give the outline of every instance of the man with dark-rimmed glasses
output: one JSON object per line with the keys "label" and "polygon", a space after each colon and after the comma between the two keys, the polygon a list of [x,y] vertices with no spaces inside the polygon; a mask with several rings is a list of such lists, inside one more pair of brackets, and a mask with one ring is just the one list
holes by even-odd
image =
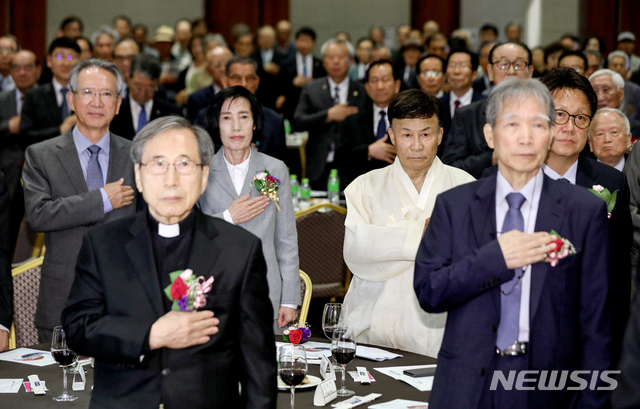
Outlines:
{"label": "man with dark-rimmed glasses", "polygon": [[[476,178],[480,178],[485,169],[497,163],[492,150],[487,146],[482,129],[486,123],[486,100],[473,103],[465,107],[460,108],[453,119],[451,127],[442,156],[442,160],[445,164],[457,167],[466,171]],[[525,44],[517,42],[506,42],[495,45],[491,50],[489,56],[489,62],[485,68],[491,82],[497,84],[508,78],[516,76],[521,79],[531,78],[533,72],[531,52]]]}
{"label": "man with dark-rimmed glasses", "polygon": [[[587,157],[588,150],[582,154],[587,142],[588,130],[597,109],[597,96],[588,79],[571,68],[563,67],[549,71],[540,77],[540,81],[548,87],[554,99],[556,114],[551,132],[553,140],[548,156],[542,167],[545,174],[553,179],[593,189],[598,185],[609,190],[612,195],[617,190],[615,206],[611,212],[609,220],[610,228],[611,262],[609,271],[612,308],[611,326],[613,331],[612,348],[612,364],[616,364],[622,348],[622,340],[630,306],[630,252],[632,241],[632,225],[629,204],[629,191],[626,176],[622,173],[611,167]],[[603,239],[603,245],[609,244]]]}

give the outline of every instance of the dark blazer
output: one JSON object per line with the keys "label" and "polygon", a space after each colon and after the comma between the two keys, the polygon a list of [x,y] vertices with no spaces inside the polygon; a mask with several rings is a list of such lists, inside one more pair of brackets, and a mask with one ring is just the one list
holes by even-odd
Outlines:
{"label": "dark blazer", "polygon": [[10,194],[13,200],[18,189],[20,189],[21,167],[24,157],[24,153],[19,144],[20,135],[15,134],[11,134],[9,128],[9,120],[17,115],[16,94],[16,89],[9,91],[0,92],[0,170],[5,174],[5,178]]}
{"label": "dark blazer", "polygon": [[[257,63],[258,67],[257,74],[260,79],[260,83],[256,95],[262,105],[275,109],[275,102],[281,88],[280,78],[280,74],[270,74],[265,71],[261,53],[259,48],[251,53],[251,58]],[[286,56],[282,54],[274,47],[273,52],[272,62],[280,67],[287,62]]]}
{"label": "dark blazer", "polygon": [[13,243],[11,242],[10,227],[10,222],[11,218],[10,211],[10,199],[8,189],[4,179],[4,174],[0,170],[0,325],[4,326],[8,331],[11,327],[13,319],[13,287],[11,267],[13,248]]}
{"label": "dark blazer", "polygon": [[618,386],[612,393],[612,407],[616,409],[630,409],[640,407],[640,375],[640,296],[634,298],[631,314],[625,335],[622,356],[618,368],[621,372],[618,379]]}
{"label": "dark blazer", "polygon": [[452,121],[451,127],[441,159],[445,164],[463,169],[477,179],[481,177],[484,170],[492,165],[492,158],[493,150],[488,147],[484,138],[483,128],[486,123],[486,115],[485,115],[487,99],[481,101],[475,102],[459,109]]}
{"label": "dark blazer", "polygon": [[339,138],[337,143],[335,159],[341,181],[341,186],[346,186],[359,176],[372,170],[387,166],[389,163],[368,157],[368,146],[376,141],[373,116],[374,112],[372,103],[367,103],[364,110],[347,118],[342,125]]}
{"label": "dark blazer", "polygon": [[[265,154],[284,161],[286,150],[286,139],[284,127],[284,121],[282,117],[273,110],[263,106],[262,105],[264,116],[263,128],[261,132],[254,132],[253,142],[258,146],[258,151]],[[206,113],[208,108],[206,107],[201,109],[196,119],[193,123],[206,129],[212,138],[217,152],[222,145],[219,134],[209,127],[206,121]]]}
{"label": "dark blazer", "polygon": [[[329,87],[328,76],[307,83],[303,88],[298,105],[295,112],[294,119],[297,129],[309,131],[309,137],[306,147],[306,169],[308,178],[312,182],[318,182],[325,169],[327,156],[330,150],[331,144],[336,142],[339,134],[340,124],[335,122],[327,123],[328,110],[334,105]],[[359,82],[349,81],[348,105],[357,107],[362,111],[368,99],[364,85]]]}
{"label": "dark blazer", "polygon": [[617,190],[616,204],[609,219],[611,251],[610,280],[610,289],[612,301],[612,311],[613,315],[612,324],[613,333],[612,352],[612,361],[614,365],[618,362],[620,356],[625,328],[629,316],[631,291],[631,261],[630,257],[633,240],[633,227],[630,209],[630,192],[625,174],[609,166],[581,156],[578,160],[578,167],[576,177],[576,184],[590,189],[595,185],[600,185],[606,188],[612,193]]}
{"label": "dark blazer", "polygon": [[[65,134],[47,141],[31,146],[27,149],[23,176],[26,214],[30,226],[35,232],[45,232],[46,253],[41,272],[41,279],[35,323],[38,327],[49,329],[60,324],[60,315],[72,285],[76,260],[81,244],[82,236],[96,226],[135,213],[137,202],[134,194],[134,203],[105,214],[100,189],[88,192],[71,130]],[[111,133],[109,163],[106,184],[124,178],[124,185],[135,188],[133,164],[130,157],[131,142]]]}
{"label": "dark blazer", "polygon": [[[495,203],[496,175],[446,191],[438,196],[430,222],[417,254],[414,281],[414,287],[422,308],[429,312],[449,312],[429,404],[434,408],[476,408],[489,376],[494,376],[488,370],[499,356],[495,353],[498,325],[500,321],[500,285],[513,278],[515,272],[507,268],[496,236]],[[608,370],[610,363],[610,314],[607,271],[610,247],[602,245],[601,236],[609,234],[605,203],[584,189],[554,181],[545,176],[534,231],[556,231],[574,244],[577,253],[564,259],[555,267],[543,262],[533,264],[531,276],[528,370],[573,370],[577,369]],[[570,402],[580,402],[579,407],[603,407],[607,399],[606,392],[586,390],[582,392],[564,391],[528,391],[528,408],[571,408]]]}
{"label": "dark blazer", "polygon": [[[123,100],[118,114],[113,119],[110,125],[110,131],[115,134],[119,135],[129,140],[133,139],[137,132],[134,128],[131,110],[131,98],[123,98]],[[151,115],[148,122],[161,117],[172,115],[182,116],[182,112],[180,108],[174,104],[158,98],[159,97],[154,97],[151,111]]]}
{"label": "dark blazer", "polygon": [[30,90],[26,93],[22,108],[20,125],[21,143],[23,149],[32,144],[46,140],[60,135],[60,126],[63,121],[60,114],[60,109],[58,105],[54,88],[51,82]]}
{"label": "dark blazer", "polygon": [[[281,110],[284,116],[291,121],[293,121],[294,114],[299,101],[302,89],[293,85],[293,79],[298,75],[297,70],[296,54],[294,53],[293,58],[288,59],[282,66],[280,72],[280,83],[282,84],[281,93],[286,98]],[[323,66],[322,60],[314,56],[313,61],[312,78],[317,79],[326,76],[327,74]]]}
{"label": "dark blazer", "polygon": [[[204,309],[211,310],[220,321],[217,332],[207,343],[183,349],[164,348],[148,352],[148,334],[153,323],[166,313],[163,300],[166,295],[161,291],[155,264],[146,212],[99,227],[84,237],[76,268],[76,277],[62,317],[69,345],[74,351],[96,357],[95,384],[91,399],[91,407],[158,409],[161,400],[165,408],[276,408],[276,354],[272,333],[272,308],[268,295],[265,263],[259,239],[241,228],[207,216],[197,209],[196,223],[188,267],[198,276],[215,278]],[[239,381],[242,391],[238,392]]]}
{"label": "dark blazer", "polygon": [[201,110],[208,107],[215,94],[214,87],[213,85],[209,86],[193,92],[189,97],[187,101],[186,108],[186,118],[193,123],[196,119],[200,111]]}
{"label": "dark blazer", "polygon": [[[441,143],[438,148],[438,156],[441,157],[444,153],[445,145],[452,126],[452,120],[450,106],[450,93],[445,93],[440,99],[442,106],[442,125],[444,129],[443,139]],[[479,93],[474,90],[472,94],[472,98],[471,103],[484,100],[486,97]],[[464,107],[459,107],[457,114]]]}
{"label": "dark blazer", "polygon": [[401,85],[400,92],[409,89],[420,89],[420,86],[418,82],[417,78],[419,67],[416,66],[414,72],[410,73],[407,81],[404,80],[404,74],[406,66],[405,60],[401,56],[400,58],[394,67],[394,78],[401,80]]}

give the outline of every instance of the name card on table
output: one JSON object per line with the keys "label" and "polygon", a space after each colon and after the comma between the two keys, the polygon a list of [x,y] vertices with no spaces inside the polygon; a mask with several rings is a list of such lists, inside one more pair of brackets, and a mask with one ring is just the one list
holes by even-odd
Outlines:
{"label": "name card on table", "polygon": [[320,367],[320,373],[323,379],[336,379],[335,372],[333,366],[330,362],[329,360],[326,356],[322,356]]}
{"label": "name card on table", "polygon": [[324,406],[333,400],[337,398],[337,392],[334,378],[327,378],[319,384],[316,388],[314,396],[314,406]]}

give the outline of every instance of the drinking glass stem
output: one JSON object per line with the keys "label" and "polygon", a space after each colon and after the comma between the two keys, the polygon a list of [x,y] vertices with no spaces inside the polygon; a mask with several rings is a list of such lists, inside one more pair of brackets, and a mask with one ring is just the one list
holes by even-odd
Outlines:
{"label": "drinking glass stem", "polygon": [[295,386],[291,386],[291,409],[294,409],[295,401]]}
{"label": "drinking glass stem", "polygon": [[345,384],[345,383],[346,365],[341,365],[342,369],[342,385],[341,389],[346,389]]}
{"label": "drinking glass stem", "polygon": [[67,393],[67,367],[65,366],[63,366],[63,395],[66,395]]}

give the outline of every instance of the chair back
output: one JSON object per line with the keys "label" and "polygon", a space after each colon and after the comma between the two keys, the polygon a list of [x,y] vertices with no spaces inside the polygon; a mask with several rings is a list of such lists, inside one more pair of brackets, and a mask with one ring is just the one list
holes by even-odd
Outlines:
{"label": "chair back", "polygon": [[36,233],[29,227],[25,214],[21,222],[12,261],[13,266],[16,267],[25,262],[31,261],[43,255],[44,239],[44,233]]}
{"label": "chair back", "polygon": [[303,211],[296,213],[296,224],[298,236],[298,245],[300,265],[300,269],[306,272],[313,283],[312,298],[330,298],[344,296],[347,282],[347,267],[344,261],[343,252],[343,245],[345,228],[346,208],[325,203],[323,204],[315,205]]}
{"label": "chair back", "polygon": [[300,325],[304,325],[307,319],[310,304],[312,293],[312,284],[311,280],[307,274],[303,271],[299,269],[300,278],[301,304],[301,308],[298,315],[298,321]]}
{"label": "chair back", "polygon": [[37,329],[34,323],[38,296],[41,273],[41,268],[44,257],[39,257],[37,259],[22,265],[12,270],[14,293],[14,319],[13,326],[10,337],[13,339],[14,347],[20,347],[38,344],[38,336]]}

